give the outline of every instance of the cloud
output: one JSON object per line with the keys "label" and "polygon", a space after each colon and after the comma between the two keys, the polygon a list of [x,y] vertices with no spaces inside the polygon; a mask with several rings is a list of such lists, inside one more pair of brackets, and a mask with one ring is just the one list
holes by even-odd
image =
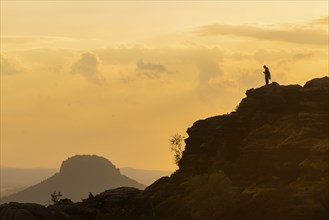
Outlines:
{"label": "cloud", "polygon": [[202,26],[198,27],[194,33],[200,36],[209,36],[228,35],[232,35],[242,37],[247,37],[254,38],[262,40],[271,40],[287,42],[292,43],[303,44],[324,45],[328,45],[328,35],[325,30],[320,29],[308,28],[304,26],[286,27],[269,28],[252,26],[217,24],[210,25]]}
{"label": "cloud", "polygon": [[258,61],[259,63],[266,64],[266,62],[271,62],[273,63],[278,62],[285,61],[287,66],[289,63],[293,63],[295,62],[309,60],[315,58],[320,53],[319,51],[305,50],[296,51],[291,50],[291,51],[280,50],[274,51],[265,49],[261,49],[256,51],[252,54],[251,55],[250,59],[253,59]]}
{"label": "cloud", "polygon": [[222,73],[218,63],[214,60],[208,59],[210,60],[204,60],[204,61],[197,64],[197,67],[199,71],[199,76],[198,78],[201,85],[208,84],[208,81],[212,78],[219,76]]}
{"label": "cloud", "polygon": [[327,17],[324,17],[312,20],[309,24],[312,25],[326,25],[324,26],[328,27],[329,21],[329,16],[325,16]]}
{"label": "cloud", "polygon": [[165,66],[161,64],[156,64],[148,62],[144,62],[143,60],[139,60],[136,65],[137,66],[136,73],[137,71],[137,76],[142,78],[145,77],[151,79],[153,79],[160,78],[161,74],[168,73],[170,73],[169,72]]}
{"label": "cloud", "polygon": [[1,55],[0,62],[1,71],[1,75],[13,75],[19,73],[24,69],[20,63],[19,61],[14,58],[8,58],[7,56],[3,55]]}
{"label": "cloud", "polygon": [[44,41],[45,37],[29,36],[1,36],[1,41],[5,43],[6,44],[15,44],[15,45],[19,44],[21,46],[23,44],[40,43],[42,41]]}
{"label": "cloud", "polygon": [[71,72],[75,74],[79,74],[83,76],[87,79],[97,84],[101,85],[106,83],[106,81],[102,74],[100,72],[101,62],[97,55],[91,52],[85,52],[80,54],[76,60],[72,63],[71,68]]}
{"label": "cloud", "polygon": [[197,91],[202,99],[205,100],[211,99],[213,98],[213,94],[217,93],[219,88],[219,83],[217,82],[221,81],[221,78],[223,74],[218,62],[216,60],[208,58],[209,59],[204,59],[200,60],[197,64],[197,68],[199,73],[198,78],[198,84]]}
{"label": "cloud", "polygon": [[233,80],[229,79],[213,78],[209,80],[209,85],[214,88],[214,87],[221,88],[233,88],[237,87],[237,82]]}

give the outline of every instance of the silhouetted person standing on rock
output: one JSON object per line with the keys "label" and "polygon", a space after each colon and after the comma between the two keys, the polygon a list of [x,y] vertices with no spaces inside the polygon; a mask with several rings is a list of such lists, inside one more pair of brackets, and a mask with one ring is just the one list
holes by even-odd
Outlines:
{"label": "silhouetted person standing on rock", "polygon": [[267,86],[269,84],[269,80],[271,80],[271,77],[269,69],[266,65],[262,66],[264,67],[265,71],[263,72],[265,76],[265,81]]}

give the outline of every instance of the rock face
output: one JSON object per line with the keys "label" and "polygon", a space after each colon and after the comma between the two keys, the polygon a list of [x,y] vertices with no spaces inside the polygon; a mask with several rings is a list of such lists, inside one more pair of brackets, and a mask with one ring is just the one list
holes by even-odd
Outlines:
{"label": "rock face", "polygon": [[4,206],[2,204],[2,208],[0,208],[0,212],[1,220],[36,220],[43,219],[56,220],[56,219],[48,209],[43,206],[38,204],[24,203],[14,203],[14,202]]}
{"label": "rock face", "polygon": [[[227,115],[217,116],[195,122],[187,132],[189,136],[185,141],[186,145],[182,158],[179,163],[179,169],[169,177],[162,177],[143,191],[129,188],[122,188],[108,191],[79,203],[64,202],[47,208],[56,219],[180,219],[268,220],[324,220],[329,218],[329,158],[328,116],[329,104],[329,77],[308,81],[304,87],[297,85],[281,86],[275,83],[260,88],[248,90],[245,97],[241,102],[237,110]],[[8,204],[0,207],[0,216],[3,211],[12,205]]]}
{"label": "rock face", "polygon": [[[68,199],[62,199],[57,204],[46,207],[37,204],[25,203],[15,203],[13,202],[6,204],[0,206],[0,214],[1,220],[77,220],[106,219],[136,219],[133,217],[141,214],[136,212],[136,207],[142,207],[141,199],[139,197],[142,191],[138,189],[129,187],[118,187],[120,188],[105,191],[96,196],[85,199],[80,202],[74,203]],[[151,215],[147,212],[148,215]]]}
{"label": "rock face", "polygon": [[64,161],[63,162],[60,168],[60,172],[40,183],[3,199],[1,202],[7,202],[11,201],[20,202],[32,202],[44,205],[49,203],[51,193],[59,190],[64,197],[77,201],[88,197],[89,192],[97,194],[105,190],[124,186],[135,187],[143,190],[146,187],[132,179],[120,174],[120,171],[109,161],[105,158],[94,155],[76,155]]}
{"label": "rock face", "polygon": [[[329,181],[329,144],[328,123],[329,77],[319,79],[314,79],[306,83],[304,87],[297,85],[281,86],[276,83],[256,89],[247,90],[247,97],[242,100],[236,112],[226,115],[213,117],[196,122],[187,132],[190,136],[185,140],[186,147],[179,165],[179,170],[170,178],[162,180],[145,190],[145,193],[157,200],[157,210],[160,215],[167,217],[174,216],[173,219],[261,219],[265,220],[284,219],[295,220],[328,219]],[[172,209],[174,214],[170,214],[165,210]]]}

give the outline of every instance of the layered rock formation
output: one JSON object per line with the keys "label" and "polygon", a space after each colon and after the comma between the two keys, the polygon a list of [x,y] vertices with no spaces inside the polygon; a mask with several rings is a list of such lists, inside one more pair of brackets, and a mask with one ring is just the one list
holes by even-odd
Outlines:
{"label": "layered rock formation", "polygon": [[124,186],[131,187],[135,187],[143,190],[145,186],[130,178],[120,174],[120,170],[113,165],[110,161],[105,158],[94,155],[78,155],[67,159],[62,164],[58,173],[40,183],[26,189],[22,191],[9,196],[1,200],[1,202],[7,202],[11,201],[20,202],[32,202],[46,205],[50,200],[50,195],[55,191],[60,192],[65,197],[75,201],[78,201],[88,196],[89,192],[96,194],[103,192],[105,190]]}
{"label": "layered rock formation", "polygon": [[[247,97],[242,100],[237,110],[227,115],[217,116],[195,122],[187,132],[189,136],[185,141],[186,145],[182,158],[179,163],[179,169],[170,177],[162,177],[143,191],[139,191],[129,188],[121,188],[114,191],[109,191],[78,203],[58,204],[47,209],[57,219],[178,219],[273,220],[320,220],[328,219],[329,181],[329,139],[328,135],[329,77],[308,81],[304,87],[297,85],[281,86],[276,83],[247,91]],[[12,206],[8,204],[0,207],[0,214]],[[83,214],[84,210],[89,210],[88,218]]]}
{"label": "layered rock formation", "polygon": [[[202,219],[315,219],[326,219],[328,215],[328,189],[329,185],[328,176],[329,155],[328,132],[328,107],[329,81],[328,77],[308,81],[304,87],[297,85],[281,86],[276,83],[256,89],[248,90],[237,111],[227,115],[213,117],[196,122],[188,131],[189,136],[186,140],[186,149],[179,164],[180,170],[171,178],[166,181],[168,186],[164,187],[164,183],[159,184],[159,188],[170,189],[173,181],[177,185],[188,184],[189,179],[199,178],[200,182],[195,184],[191,191],[184,186],[178,189],[184,191],[188,190],[187,195],[204,184],[208,184],[209,188],[202,189],[204,194],[208,193],[210,197],[226,198],[228,203],[216,202],[220,206],[230,205],[224,210],[216,209],[212,199],[200,195],[199,206],[185,205],[189,199],[194,199],[187,196],[179,196],[175,201],[183,201],[178,206],[185,206],[184,210],[195,210],[191,213],[182,211],[178,215],[182,218],[197,219],[206,214],[203,209],[213,206],[213,210],[207,211],[211,217]],[[226,192],[231,192],[231,196],[227,197],[224,192],[217,192],[212,188],[224,183]],[[209,183],[217,172],[218,181],[214,180],[214,186]],[[155,196],[160,190],[154,190]],[[162,212],[166,215],[164,206]]]}

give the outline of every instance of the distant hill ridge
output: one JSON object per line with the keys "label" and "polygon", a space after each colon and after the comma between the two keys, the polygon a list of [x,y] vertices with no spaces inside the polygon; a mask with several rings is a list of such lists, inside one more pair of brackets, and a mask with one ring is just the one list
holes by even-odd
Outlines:
{"label": "distant hill ridge", "polygon": [[20,192],[11,195],[2,199],[2,203],[9,201],[24,202],[32,202],[42,204],[46,204],[50,199],[50,194],[56,190],[61,192],[64,197],[76,201],[88,197],[89,192],[96,194],[108,189],[125,186],[134,187],[144,190],[145,186],[130,178],[121,174],[119,169],[108,160],[106,158],[94,155],[77,155],[64,160],[61,166],[59,173],[54,174],[53,176],[43,181]]}

